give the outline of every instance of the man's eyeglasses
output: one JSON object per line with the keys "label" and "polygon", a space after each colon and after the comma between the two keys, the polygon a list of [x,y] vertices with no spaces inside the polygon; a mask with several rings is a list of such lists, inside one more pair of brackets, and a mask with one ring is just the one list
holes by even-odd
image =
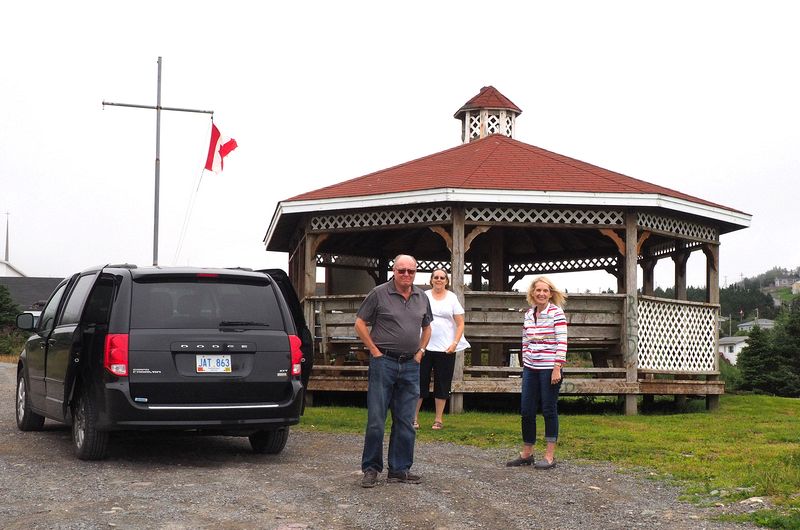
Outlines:
{"label": "man's eyeglasses", "polygon": [[413,275],[416,273],[416,269],[395,269],[396,274],[406,275],[404,274]]}

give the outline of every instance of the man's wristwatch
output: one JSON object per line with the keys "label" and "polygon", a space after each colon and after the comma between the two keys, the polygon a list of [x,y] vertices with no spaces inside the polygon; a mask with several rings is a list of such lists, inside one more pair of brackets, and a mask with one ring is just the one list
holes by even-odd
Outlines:
{"label": "man's wristwatch", "polygon": [[425,349],[425,348],[419,348],[417,351],[417,353],[423,353],[424,355]]}

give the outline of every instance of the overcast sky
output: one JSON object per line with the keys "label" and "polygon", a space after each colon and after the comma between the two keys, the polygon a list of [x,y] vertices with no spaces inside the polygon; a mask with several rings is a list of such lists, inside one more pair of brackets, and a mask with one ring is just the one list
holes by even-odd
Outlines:
{"label": "overcast sky", "polygon": [[[279,200],[460,145],[460,123],[452,115],[484,86],[493,85],[524,111],[517,121],[517,140],[752,214],[752,227],[722,236],[720,281],[723,285],[777,266],[792,268],[800,265],[797,218],[800,165],[800,10],[793,1],[587,2],[217,2],[186,2],[13,2],[4,6],[0,47],[0,212],[10,212],[10,262],[30,276],[64,276],[92,265],[109,262],[152,263],[154,172],[156,116],[152,110],[102,106],[103,101],[156,105],[157,57],[162,56],[162,106],[215,110],[214,121],[223,135],[235,138],[240,147],[227,158],[224,173],[203,175],[179,253],[180,233],[205,160],[211,126],[208,115],[161,112],[160,265],[286,267],[287,255],[266,252],[262,241]],[[690,259],[689,284],[704,285],[702,252]],[[568,287],[595,289],[616,283],[604,277],[585,277]],[[672,286],[672,265],[658,265],[656,285]],[[6,216],[0,216],[3,243]]]}

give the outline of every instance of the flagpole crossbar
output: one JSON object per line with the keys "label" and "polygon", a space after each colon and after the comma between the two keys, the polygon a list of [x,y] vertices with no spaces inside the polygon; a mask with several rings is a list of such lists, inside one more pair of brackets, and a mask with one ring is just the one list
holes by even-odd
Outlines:
{"label": "flagpole crossbar", "polygon": [[162,110],[197,113],[214,114],[214,111],[210,110],[206,110],[182,108],[159,106],[144,105],[123,103],[109,102],[103,101],[102,105],[116,106],[138,108],[157,110]]}
{"label": "flagpole crossbar", "polygon": [[103,100],[102,105],[138,108],[156,110],[156,142],[155,175],[154,210],[153,237],[153,266],[158,266],[159,210],[160,176],[160,116],[162,110],[185,112],[210,114],[213,127],[213,111],[171,107],[163,107],[161,104],[161,77],[162,59],[159,55],[157,62],[158,66],[157,89],[157,103],[155,106],[147,105],[107,102]]}

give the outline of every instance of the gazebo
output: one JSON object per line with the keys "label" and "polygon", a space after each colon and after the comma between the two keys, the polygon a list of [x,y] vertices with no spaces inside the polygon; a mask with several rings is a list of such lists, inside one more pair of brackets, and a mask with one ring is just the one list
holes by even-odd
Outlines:
{"label": "gazebo", "polygon": [[[392,258],[401,252],[416,256],[420,273],[443,267],[451,273],[452,286],[467,311],[465,334],[473,345],[464,358],[457,358],[451,412],[462,410],[464,394],[520,392],[518,355],[525,295],[511,289],[524,276],[550,273],[601,270],[616,277],[617,294],[570,294],[567,307],[570,352],[582,352],[592,366],[566,367],[562,394],[616,395],[624,397],[626,414],[636,414],[638,395],[706,396],[708,408],[714,408],[725,388],[718,371],[719,255],[720,235],[749,226],[749,214],[523,143],[514,138],[515,121],[522,111],[492,86],[485,87],[454,114],[462,123],[462,143],[456,147],[281,201],[276,208],[264,240],[267,250],[289,253],[288,273],[304,305],[306,317],[315,336],[315,365],[308,391],[366,391],[366,354],[352,329],[356,310],[371,287],[388,279]],[[691,254],[701,252],[706,262],[706,302],[686,301],[686,265]],[[674,260],[674,299],[659,298],[654,295],[654,268],[661,259]],[[317,292],[317,268],[324,268],[324,295]]]}

